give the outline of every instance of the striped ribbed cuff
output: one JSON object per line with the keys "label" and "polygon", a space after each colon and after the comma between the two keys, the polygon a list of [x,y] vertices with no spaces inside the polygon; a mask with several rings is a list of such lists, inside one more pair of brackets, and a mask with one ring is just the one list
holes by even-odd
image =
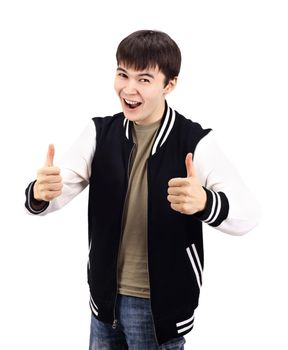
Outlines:
{"label": "striped ribbed cuff", "polygon": [[211,226],[216,227],[220,225],[228,216],[229,210],[229,202],[226,196],[223,192],[216,192],[207,188],[203,187],[206,192],[207,196],[207,201],[206,206],[204,210],[196,214],[197,218]]}
{"label": "striped ribbed cuff", "polygon": [[49,206],[49,202],[43,201],[37,201],[34,197],[33,193],[33,189],[34,183],[37,181],[32,181],[34,182],[31,182],[25,191],[26,198],[25,205],[25,206],[29,212],[36,215],[41,213],[45,211],[48,207]]}

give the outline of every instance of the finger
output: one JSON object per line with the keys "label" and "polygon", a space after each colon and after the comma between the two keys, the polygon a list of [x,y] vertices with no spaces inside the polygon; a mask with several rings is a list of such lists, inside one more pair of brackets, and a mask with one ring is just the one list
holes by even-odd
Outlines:
{"label": "finger", "polygon": [[46,184],[48,183],[42,184],[40,182],[38,186],[39,192],[45,193],[48,192],[58,191],[62,189],[63,187],[62,183],[52,183]]}
{"label": "finger", "polygon": [[186,186],[190,184],[189,179],[187,178],[174,178],[169,180],[168,185],[170,187],[177,187]]}
{"label": "finger", "polygon": [[168,201],[172,204],[179,204],[184,203],[185,199],[181,196],[168,195],[167,197]]}
{"label": "finger", "polygon": [[42,199],[46,201],[50,201],[54,199],[62,194],[62,191],[60,190],[58,191],[46,191],[42,198]]}
{"label": "finger", "polygon": [[172,209],[178,212],[183,214],[184,212],[185,214],[185,206],[182,204],[177,204],[171,203],[170,205]]}
{"label": "finger", "polygon": [[169,195],[176,195],[174,196],[185,195],[187,192],[187,186],[179,186],[181,187],[176,186],[174,187],[168,187],[168,190],[167,191]]}
{"label": "finger", "polygon": [[47,180],[47,182],[52,184],[53,183],[58,184],[62,184],[62,177],[59,175],[51,175],[53,176],[49,176]]}
{"label": "finger", "polygon": [[52,176],[42,175],[40,173],[37,180],[39,184],[62,184],[62,177],[58,175],[50,175]]}
{"label": "finger", "polygon": [[60,168],[56,167],[52,166],[54,167],[48,167],[40,168],[38,171],[38,175],[40,176],[44,175],[42,176],[58,176],[60,173]]}
{"label": "finger", "polygon": [[55,152],[55,148],[53,144],[49,144],[48,149],[45,165],[48,167],[52,167],[53,165],[54,158]]}
{"label": "finger", "polygon": [[196,173],[196,172],[193,162],[192,157],[192,153],[188,153],[186,156],[185,163],[186,167],[187,177],[193,177],[197,176]]}

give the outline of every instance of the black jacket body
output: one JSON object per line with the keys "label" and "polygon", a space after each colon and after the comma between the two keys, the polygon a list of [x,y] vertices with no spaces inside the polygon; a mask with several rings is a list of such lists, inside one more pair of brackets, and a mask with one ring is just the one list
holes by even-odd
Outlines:
{"label": "black jacket body", "polygon": [[[202,127],[172,110],[167,106],[147,164],[148,190],[148,217],[147,228],[148,250],[148,263],[152,311],[156,335],[159,345],[171,339],[188,333],[193,327],[194,311],[198,304],[204,260],[201,216],[205,218],[205,212],[195,215],[184,215],[171,209],[167,198],[168,180],[177,177],[186,177],[185,156],[190,152],[194,153],[198,143],[210,130]],[[115,304],[117,296],[117,263],[122,231],[122,218],[128,183],[128,171],[131,153],[134,146],[131,131],[132,123],[125,118],[122,112],[111,117],[93,118],[96,129],[96,150],[93,161],[90,182],[88,218],[89,222],[89,240],[90,246],[88,270],[88,280],[91,296],[90,305],[93,313],[99,320],[113,324],[115,317]],[[227,217],[227,212],[220,216],[217,224]]]}

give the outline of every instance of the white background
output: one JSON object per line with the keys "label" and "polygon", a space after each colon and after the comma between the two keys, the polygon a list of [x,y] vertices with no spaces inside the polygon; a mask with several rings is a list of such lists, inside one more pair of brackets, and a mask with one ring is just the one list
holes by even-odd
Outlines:
{"label": "white background", "polygon": [[45,160],[48,143],[54,143],[56,148],[56,163],[93,116],[103,116],[118,112],[120,106],[113,89],[113,79],[116,66],[115,51],[120,40],[136,29],[157,29],[165,31],[174,38],[182,50],[183,62],[178,87],[168,99],[169,104],[183,114],[215,130],[218,141],[229,158],[234,163],[262,206],[262,218],[258,227],[244,237],[233,237],[205,227],[205,247],[206,253],[204,283],[194,329],[187,337],[187,350],[232,350],[288,349],[287,330],[287,234],[287,132],[284,124],[287,118],[288,75],[287,66],[287,12],[284,1],[247,0],[237,1],[111,1],[19,0],[0,1],[0,104],[1,126],[0,130],[1,174],[0,284],[0,348],[4,350],[16,349],[39,350],[88,349],[89,324],[88,287],[86,283],[87,241],[87,190],[62,210],[47,217],[33,217],[25,214],[23,207],[25,187]]}

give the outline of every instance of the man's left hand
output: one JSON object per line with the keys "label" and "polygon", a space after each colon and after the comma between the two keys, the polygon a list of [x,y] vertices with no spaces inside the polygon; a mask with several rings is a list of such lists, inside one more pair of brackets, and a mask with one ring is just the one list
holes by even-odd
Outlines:
{"label": "man's left hand", "polygon": [[192,159],[192,153],[188,153],[185,160],[186,169],[187,173],[187,177],[181,178],[175,178],[171,179],[168,183],[168,200],[172,209],[179,212],[183,214],[191,215],[196,213],[205,209],[207,198],[206,193],[199,181]]}

